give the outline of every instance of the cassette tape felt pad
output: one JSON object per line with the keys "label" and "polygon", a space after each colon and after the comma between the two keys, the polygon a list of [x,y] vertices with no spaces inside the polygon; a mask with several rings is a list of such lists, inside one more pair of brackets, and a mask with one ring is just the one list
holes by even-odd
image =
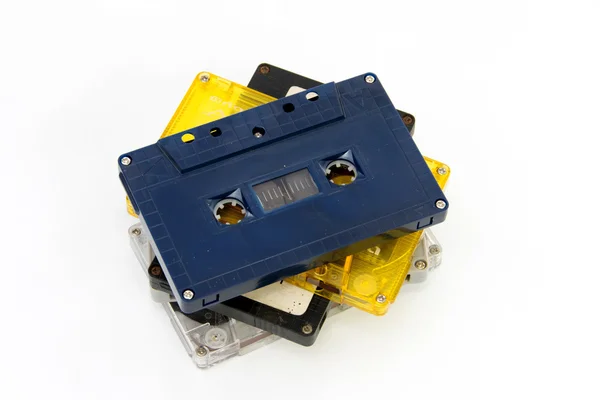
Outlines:
{"label": "cassette tape felt pad", "polygon": [[[337,83],[332,83],[219,120],[217,124],[209,124],[161,139],[157,144],[127,153],[119,158],[121,180],[144,224],[150,231],[155,249],[179,304],[183,312],[192,312],[322,264],[443,221],[448,203],[380,83],[374,75],[368,74]],[[293,197],[267,204],[259,199],[258,195],[305,181],[309,189]],[[224,205],[238,209],[239,224],[223,224],[219,214]],[[336,179],[351,172],[353,176],[346,184],[336,184]]]}

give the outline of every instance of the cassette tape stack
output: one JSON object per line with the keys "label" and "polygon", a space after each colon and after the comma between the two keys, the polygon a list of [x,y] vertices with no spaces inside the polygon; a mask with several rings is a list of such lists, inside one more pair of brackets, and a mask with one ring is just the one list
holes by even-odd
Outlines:
{"label": "cassette tape stack", "polygon": [[130,243],[148,280],[153,301],[161,303],[190,356],[198,367],[208,367],[235,355],[242,355],[282,337],[306,347],[314,343],[326,318],[353,307],[374,315],[384,315],[404,284],[422,283],[441,262],[442,250],[430,227],[445,220],[449,204],[443,192],[451,170],[443,163],[423,156],[413,141],[415,117],[394,107],[376,74],[368,73],[327,85],[268,64],[259,64],[247,88],[206,71],[197,75],[158,142],[120,155],[118,159],[120,180],[127,194],[127,211],[140,220],[129,229]]}

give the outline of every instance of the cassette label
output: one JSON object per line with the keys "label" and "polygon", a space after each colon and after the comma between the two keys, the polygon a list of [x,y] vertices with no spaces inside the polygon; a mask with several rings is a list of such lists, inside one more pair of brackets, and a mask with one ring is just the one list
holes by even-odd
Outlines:
{"label": "cassette label", "polygon": [[[362,75],[337,84],[331,83],[204,125],[161,139],[158,143],[125,154],[119,158],[121,180],[151,237],[151,242],[182,310],[192,312],[322,264],[443,221],[448,202],[378,80],[367,79]],[[270,210],[262,206],[253,187],[274,181],[306,169],[319,192]]]}
{"label": "cassette label", "polygon": [[259,303],[260,303],[296,316],[306,314],[311,300],[313,296],[312,292],[290,284],[284,281],[278,283],[274,283],[245,294],[242,296]]}

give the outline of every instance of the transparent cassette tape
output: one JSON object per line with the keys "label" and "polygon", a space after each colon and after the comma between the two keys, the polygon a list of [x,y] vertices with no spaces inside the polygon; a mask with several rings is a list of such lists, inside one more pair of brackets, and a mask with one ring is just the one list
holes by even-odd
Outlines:
{"label": "transparent cassette tape", "polygon": [[203,310],[190,316],[182,313],[174,302],[161,303],[187,352],[197,366],[201,368],[206,368],[236,355],[243,355],[277,340],[280,338],[268,332],[226,317],[208,310]]}
{"label": "transparent cassette tape", "polygon": [[[208,310],[202,310],[191,317],[182,313],[174,302],[168,302],[162,304],[173,326],[192,361],[200,368],[206,368],[237,355],[244,355],[276,341],[281,337]],[[328,318],[350,308],[345,305],[338,305],[329,311]],[[205,316],[195,316],[199,313],[205,314]]]}
{"label": "transparent cassette tape", "polygon": [[[273,101],[275,98],[230,81],[216,75],[206,72],[202,72],[197,75],[160,138],[166,137],[200,125],[214,121]],[[127,201],[127,209],[130,215],[137,216],[128,198]]]}
{"label": "transparent cassette tape", "polygon": [[[422,236],[422,230],[402,237],[396,240],[363,251],[336,262],[328,263],[322,266],[286,279],[291,283],[310,290],[336,303],[345,304],[355,307],[375,315],[382,315],[386,313],[390,304],[394,302],[413,265],[418,264],[414,269],[415,273],[407,280],[415,282],[426,279],[424,271],[428,270],[429,261],[422,257],[430,257],[428,252],[420,258],[413,260]],[[442,163],[425,157],[426,164],[443,190],[450,174],[450,168]],[[430,234],[429,239],[436,239]]]}

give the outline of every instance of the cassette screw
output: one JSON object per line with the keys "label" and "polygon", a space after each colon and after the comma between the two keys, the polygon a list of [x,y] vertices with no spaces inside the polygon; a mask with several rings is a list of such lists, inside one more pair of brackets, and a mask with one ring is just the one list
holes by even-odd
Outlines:
{"label": "cassette screw", "polygon": [[302,332],[307,335],[312,333],[313,329],[311,324],[307,324],[302,327]]}
{"label": "cassette screw", "polygon": [[207,355],[208,351],[205,347],[199,347],[196,349],[196,353],[199,357],[203,357]]}
{"label": "cassette screw", "polygon": [[270,71],[270,67],[266,65],[262,65],[260,68],[260,73],[264,75],[268,74]]}
{"label": "cassette screw", "polygon": [[121,164],[125,166],[126,166],[130,165],[132,160],[131,159],[131,158],[126,156],[121,159]]}
{"label": "cassette screw", "polygon": [[387,299],[386,295],[380,294],[376,297],[376,301],[379,303],[385,303]]}
{"label": "cassette screw", "polygon": [[438,209],[445,209],[447,205],[447,203],[443,200],[437,200],[435,204]]}
{"label": "cassette screw", "polygon": [[371,84],[375,82],[375,77],[372,75],[368,75],[365,77],[365,81],[369,84]]}
{"label": "cassette screw", "polygon": [[183,294],[184,299],[189,300],[191,300],[194,296],[194,292],[192,290],[188,289],[184,291]]}
{"label": "cassette screw", "polygon": [[441,253],[441,250],[440,246],[436,245],[433,245],[429,247],[429,251],[431,255],[437,255]]}
{"label": "cassette screw", "polygon": [[210,77],[208,74],[203,74],[201,76],[200,74],[199,80],[200,78],[201,82],[204,82],[205,83],[209,81]]}
{"label": "cassette screw", "polygon": [[150,271],[151,275],[156,276],[160,276],[161,272],[161,267],[156,265],[155,265],[151,267]]}
{"label": "cassette screw", "polygon": [[445,175],[447,173],[447,169],[444,167],[440,167],[437,169],[437,173],[440,175]]}
{"label": "cassette screw", "polygon": [[416,269],[421,270],[423,270],[427,268],[427,264],[426,261],[422,260],[419,260],[415,262],[415,265]]}
{"label": "cassette screw", "polygon": [[135,236],[139,236],[141,234],[141,230],[138,228],[134,228],[131,233]]}

